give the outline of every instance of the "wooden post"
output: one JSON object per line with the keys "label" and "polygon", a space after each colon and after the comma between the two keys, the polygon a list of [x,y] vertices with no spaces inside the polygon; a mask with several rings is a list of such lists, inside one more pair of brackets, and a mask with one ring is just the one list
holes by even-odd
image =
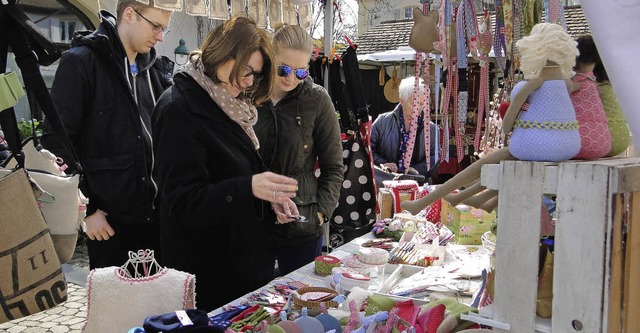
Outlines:
{"label": "wooden post", "polygon": [[608,328],[607,332],[620,332],[622,323],[621,319],[622,303],[623,271],[623,261],[624,255],[622,245],[623,217],[623,194],[616,194],[614,197],[614,211],[611,241],[611,266],[608,310]]}
{"label": "wooden post", "polygon": [[605,231],[611,203],[609,192],[609,166],[594,164],[590,162],[563,163],[559,165],[557,197],[557,219],[555,239],[553,306],[552,327],[555,332],[601,332],[605,252],[606,235]]}
{"label": "wooden post", "polygon": [[638,282],[640,275],[640,230],[637,229],[640,222],[640,191],[636,191],[631,194],[630,215],[627,227],[625,274],[624,299],[624,333],[631,333],[640,332],[640,286]]}
{"label": "wooden post", "polygon": [[[512,161],[505,161],[500,164],[500,177],[496,253],[496,264],[494,310],[494,319],[503,322],[510,324],[511,332],[535,332],[536,305],[540,231],[540,208],[543,194],[544,174],[544,163],[538,162]],[[510,332],[506,330],[494,329],[494,332]]]}

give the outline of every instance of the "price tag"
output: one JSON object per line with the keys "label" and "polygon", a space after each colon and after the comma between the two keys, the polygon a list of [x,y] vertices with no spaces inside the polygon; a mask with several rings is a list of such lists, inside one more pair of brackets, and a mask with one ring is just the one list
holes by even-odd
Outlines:
{"label": "price tag", "polygon": [[187,314],[186,311],[182,310],[177,310],[179,311],[175,311],[177,317],[180,322],[183,326],[191,326],[194,324],[193,323]]}

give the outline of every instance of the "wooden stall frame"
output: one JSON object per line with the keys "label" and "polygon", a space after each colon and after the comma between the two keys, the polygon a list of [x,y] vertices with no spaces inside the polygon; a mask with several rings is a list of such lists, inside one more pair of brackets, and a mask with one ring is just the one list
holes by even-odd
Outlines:
{"label": "wooden stall frame", "polygon": [[[509,161],[483,166],[481,183],[488,188],[499,190],[498,227],[496,246],[496,270],[492,317],[488,320],[494,322],[494,332],[622,332],[638,332],[640,323],[637,319],[640,312],[640,286],[636,283],[640,274],[640,232],[631,232],[631,225],[640,223],[640,158],[609,158],[589,161],[571,161],[556,163]],[[553,292],[553,313],[551,319],[541,319],[535,314],[539,257],[540,223],[540,207],[543,194],[555,194],[557,215],[555,238]],[[626,246],[622,244],[623,196],[630,196],[629,219]]]}

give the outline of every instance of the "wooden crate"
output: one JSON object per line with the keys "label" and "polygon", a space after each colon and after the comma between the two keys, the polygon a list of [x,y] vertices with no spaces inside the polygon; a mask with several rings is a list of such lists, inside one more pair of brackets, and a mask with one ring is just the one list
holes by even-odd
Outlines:
{"label": "wooden crate", "polygon": [[[640,224],[640,158],[613,158],[590,161],[570,161],[556,164],[539,162],[507,161],[497,164],[483,166],[481,183],[488,188],[499,190],[498,227],[496,246],[496,271],[492,321],[500,325],[494,325],[494,332],[640,332],[640,258],[640,229],[631,232],[631,226]],[[553,294],[553,313],[551,319],[542,320],[535,315],[539,256],[540,214],[541,197],[545,194],[556,194],[557,221],[555,235]],[[628,221],[626,242],[622,242],[623,221]],[[628,216],[621,212],[628,208]],[[626,198],[627,207],[621,198]]]}

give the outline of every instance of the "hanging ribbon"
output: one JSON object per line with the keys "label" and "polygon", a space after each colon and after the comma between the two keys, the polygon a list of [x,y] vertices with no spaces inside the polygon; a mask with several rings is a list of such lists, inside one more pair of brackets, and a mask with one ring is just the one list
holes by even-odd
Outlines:
{"label": "hanging ribbon", "polygon": [[[523,13],[524,34],[529,35],[532,29],[536,24],[540,22],[540,20],[542,9],[542,4],[541,0],[526,0]],[[507,38],[509,37],[507,34]]]}
{"label": "hanging ribbon", "polygon": [[559,24],[563,26],[566,31],[566,23],[564,15],[564,8],[562,4],[561,4],[559,0],[544,0],[543,2],[545,17],[545,22]]}
{"label": "hanging ribbon", "polygon": [[565,17],[564,6],[563,7],[560,3],[559,7],[559,11],[560,23],[563,27],[566,31],[567,30],[566,19]]}
{"label": "hanging ribbon", "polygon": [[443,125],[443,138],[441,144],[441,148],[442,154],[440,158],[441,161],[449,161],[449,135],[450,131],[449,126],[449,105],[451,97],[454,76],[453,72],[457,72],[457,57],[450,57],[450,50],[457,45],[450,45],[452,38],[451,24],[452,26],[451,4],[450,0],[445,0],[440,3],[438,28],[440,40],[438,44],[442,55],[443,67],[447,70],[446,85],[442,102],[443,104],[441,110]]}
{"label": "hanging ribbon", "polygon": [[423,72],[424,86],[424,92],[425,98],[423,108],[424,117],[423,118],[424,137],[425,147],[425,151],[427,170],[431,169],[430,159],[431,153],[431,142],[430,138],[432,134],[430,131],[431,127],[430,126],[431,121],[430,114],[431,116],[430,105],[430,87],[429,83],[430,79],[429,74],[429,54],[425,52],[424,57],[424,63],[422,67]]}
{"label": "hanging ribbon", "polygon": [[464,156],[464,145],[462,136],[466,133],[464,127],[467,119],[468,103],[467,57],[470,51],[473,57],[477,59],[479,36],[479,30],[477,22],[475,6],[472,0],[463,0],[458,7],[456,18],[456,25],[457,47],[458,62],[457,66],[458,70],[458,80],[455,81],[458,89],[457,98],[454,102],[454,109],[457,111],[455,115],[456,119],[454,128],[455,134],[458,161],[461,161]]}
{"label": "hanging ribbon", "polygon": [[446,1],[442,1],[438,10],[438,20],[437,25],[438,41],[434,43],[434,48],[439,51],[442,56],[444,64],[448,64],[448,34],[447,27],[450,23],[450,19],[449,17],[450,13],[447,8],[450,4],[449,5],[449,0],[444,0]]}
{"label": "hanging ribbon", "polygon": [[403,156],[403,163],[402,170],[408,170],[412,157],[417,135],[418,120],[420,113],[418,99],[419,101],[419,93],[420,71],[422,64],[421,60],[423,53],[421,52],[416,52],[415,57],[414,75],[415,77],[411,105],[411,117],[408,142]]}
{"label": "hanging ribbon", "polygon": [[[457,157],[458,162],[460,162],[464,156],[463,147],[461,126],[459,125],[460,121],[458,113],[454,111],[453,116],[454,114],[454,130],[456,147]],[[453,96],[458,96],[459,92],[459,81],[457,77],[458,74],[457,71],[452,71],[454,72],[452,92]],[[453,109],[455,110],[459,110],[459,99],[454,97],[453,100],[454,104]]]}
{"label": "hanging ribbon", "polygon": [[503,8],[502,4],[502,0],[495,0],[495,7],[496,11],[494,29],[494,43],[493,41],[494,56],[499,67],[504,72],[506,68],[506,59],[505,59],[507,52],[505,35],[504,18]]}
{"label": "hanging ribbon", "polygon": [[488,85],[489,77],[488,73],[489,67],[489,59],[488,54],[490,51],[492,40],[491,31],[489,25],[489,18],[487,13],[484,15],[482,28],[480,28],[481,34],[481,38],[480,59],[479,63],[480,69],[480,76],[479,93],[476,129],[474,140],[474,150],[479,151],[482,132],[483,120],[486,111],[488,117],[489,97],[489,89]]}
{"label": "hanging ribbon", "polygon": [[[404,170],[408,170],[412,156],[417,135],[418,122],[420,113],[424,114],[423,118],[424,138],[427,170],[431,168],[430,161],[430,111],[430,98],[429,75],[429,53],[416,52],[415,59],[414,73],[415,79],[414,83],[411,126],[407,146],[403,158]],[[421,111],[417,102],[419,96],[419,85],[421,76],[423,78],[424,86],[424,104]],[[427,15],[429,11],[429,3],[423,3],[423,14]]]}
{"label": "hanging ribbon", "polygon": [[509,49],[513,48],[512,47],[513,37],[513,11],[512,0],[503,0],[503,4],[504,26],[505,27],[504,32],[506,44]]}
{"label": "hanging ribbon", "polygon": [[544,4],[545,22],[558,24],[559,22],[559,0],[544,0],[543,3]]}
{"label": "hanging ribbon", "polygon": [[[444,119],[441,117],[440,100],[440,94],[441,70],[442,66],[441,65],[441,61],[442,57],[438,54],[439,55],[435,55],[434,63],[435,67],[434,71],[435,73],[435,119]],[[440,147],[440,135],[436,135],[435,141],[435,145],[436,149],[434,161],[440,161],[440,156],[439,151],[436,147]]]}
{"label": "hanging ribbon", "polygon": [[466,9],[469,8],[465,5],[466,1],[462,1],[457,10],[456,20],[457,52],[458,61],[457,65],[458,83],[459,90],[457,95],[453,95],[457,100],[457,105],[454,106],[454,112],[456,112],[457,119],[455,123],[456,129],[456,143],[462,140],[457,137],[461,131],[464,135],[464,124],[466,121],[467,110],[468,92],[466,74],[468,65],[467,60],[468,49],[467,44],[467,39],[465,26],[466,15],[467,17]]}

